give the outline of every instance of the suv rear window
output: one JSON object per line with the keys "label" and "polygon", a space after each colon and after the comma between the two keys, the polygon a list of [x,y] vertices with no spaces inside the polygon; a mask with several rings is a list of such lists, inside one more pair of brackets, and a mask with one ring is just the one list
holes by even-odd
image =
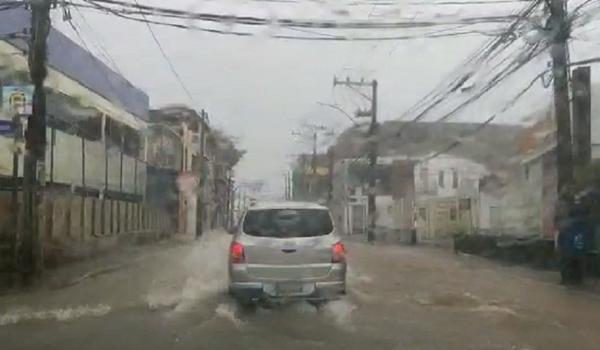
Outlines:
{"label": "suv rear window", "polygon": [[253,236],[283,238],[306,237],[314,237],[330,234],[333,230],[333,224],[328,211],[320,209],[262,209],[260,210],[251,210],[246,213],[243,223],[243,232]]}

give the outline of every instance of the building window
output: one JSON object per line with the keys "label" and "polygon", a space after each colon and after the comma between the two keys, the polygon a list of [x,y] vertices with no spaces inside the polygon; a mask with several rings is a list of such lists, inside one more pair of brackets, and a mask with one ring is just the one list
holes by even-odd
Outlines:
{"label": "building window", "polygon": [[457,170],[453,170],[452,173],[452,187],[455,189],[459,188],[458,187],[458,174]]}
{"label": "building window", "polygon": [[425,221],[426,221],[427,212],[426,208],[419,208],[419,210],[418,211],[420,220]]}
{"label": "building window", "polygon": [[443,171],[439,171],[438,176],[438,183],[439,187],[444,187],[444,171],[442,170]]}
{"label": "building window", "polygon": [[450,220],[452,221],[456,221],[457,217],[457,212],[456,208],[450,208]]}
{"label": "building window", "polygon": [[526,180],[529,180],[530,176],[530,168],[527,164],[524,168],[524,175]]}

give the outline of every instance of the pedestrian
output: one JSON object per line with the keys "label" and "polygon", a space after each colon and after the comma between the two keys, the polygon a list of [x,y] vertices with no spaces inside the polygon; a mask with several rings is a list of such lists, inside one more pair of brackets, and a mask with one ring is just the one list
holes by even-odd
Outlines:
{"label": "pedestrian", "polygon": [[585,264],[585,259],[591,247],[591,241],[593,234],[592,226],[587,215],[586,209],[580,204],[576,203],[569,208],[567,217],[559,221],[558,233],[556,243],[560,258],[561,284],[570,285],[578,285],[583,284]]}

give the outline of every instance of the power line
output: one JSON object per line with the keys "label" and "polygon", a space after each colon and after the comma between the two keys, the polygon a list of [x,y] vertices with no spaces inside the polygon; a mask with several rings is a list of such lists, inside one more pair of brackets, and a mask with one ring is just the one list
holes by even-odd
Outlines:
{"label": "power line", "polygon": [[[461,139],[464,139],[472,137],[478,133],[491,123],[492,121],[496,119],[498,115],[503,113],[510,109],[524,94],[532,88],[537,80],[542,79],[547,72],[547,70],[540,73],[529,82],[526,87],[519,91],[500,111],[492,115],[466,136],[462,136]],[[460,139],[453,142],[448,146],[425,158],[421,161],[427,161],[446,153],[462,144]]]}
{"label": "power line", "polygon": [[[436,123],[444,121],[466,106],[470,104],[484,95],[509,76],[513,74],[539,54],[545,50],[546,46],[540,49],[540,45],[536,45],[530,50],[526,59],[522,60],[517,57],[505,68],[495,75],[491,80],[481,91],[464,102],[437,120]],[[500,37],[487,43],[467,60],[476,62],[480,65],[503,44],[506,44],[499,50],[502,51],[512,44],[514,40],[508,43],[504,42],[506,35],[515,30],[520,20],[512,24],[506,32]],[[437,99],[422,112],[409,122],[401,126],[398,131],[397,135],[400,135],[404,129],[413,124],[424,117],[427,112],[441,103],[451,93],[456,91],[470,78],[475,74],[472,70],[467,73],[460,76],[447,85],[448,91],[441,97]],[[525,8],[521,13],[528,15],[542,2],[538,1]],[[368,153],[366,152],[350,163],[353,164],[358,161]],[[492,119],[488,118],[484,123],[486,125],[495,119],[494,115]],[[522,96],[521,92],[518,97]]]}
{"label": "power line", "polygon": [[88,29],[89,32],[93,34],[96,38],[95,45],[100,53],[101,53],[116,72],[123,76],[123,74],[118,65],[106,48],[103,45],[100,41],[99,36],[88,22],[84,14],[80,11],[78,7],[75,7],[75,11],[77,12],[81,19]]}
{"label": "power line", "polygon": [[[466,62],[476,65],[477,68],[494,53],[498,54],[512,44],[514,40],[506,41],[517,28],[522,18],[526,18],[542,3],[539,0],[527,6],[516,16],[517,18],[502,35],[497,38],[487,42],[484,46],[476,51]],[[423,99],[417,103],[401,116],[401,118],[416,110],[431,96],[435,99],[420,112],[417,116],[413,118],[411,122],[401,126],[397,133],[398,136],[412,123],[416,122],[425,117],[428,112],[443,102],[448,96],[456,91],[475,74],[475,70],[470,69],[465,73],[461,73],[448,84],[442,84],[445,88],[444,92],[437,93],[433,92],[441,86],[439,85]],[[463,63],[457,67],[460,73],[466,63]],[[454,75],[456,73],[451,73],[450,76]],[[495,51],[500,48],[499,52]]]}
{"label": "power line", "polygon": [[[189,90],[184,83],[181,77],[175,68],[172,62],[166,53],[162,45],[158,39],[151,26],[150,23],[146,22],[146,25],[152,37],[163,57],[169,66],[170,69],[173,74],[183,90],[189,99],[190,99],[191,103],[197,107],[197,105],[193,96]],[[135,0],[135,3],[139,6],[138,0]],[[146,18],[142,12],[142,16],[145,20]]]}
{"label": "power line", "polygon": [[[383,41],[396,41],[426,39],[433,39],[471,35],[478,35],[495,36],[498,34],[494,31],[476,30],[470,30],[441,33],[434,31],[430,33],[411,35],[369,36],[354,36],[330,34],[302,28],[290,27],[285,27],[285,29],[314,35],[308,36],[277,34],[270,35],[272,39],[311,41],[351,41],[360,42]],[[89,2],[93,5],[75,4],[76,7],[84,8],[111,14],[124,19],[135,21],[147,24],[152,24],[182,29],[198,31],[214,34],[233,36],[246,37],[254,36],[255,34],[251,32],[247,32],[200,27],[195,25],[190,25],[150,19],[147,17],[151,14],[144,12],[121,12],[114,9],[84,0]],[[145,19],[134,17],[143,13],[146,17]],[[441,26],[446,26],[450,24],[437,24]],[[483,24],[484,22],[478,23]]]}
{"label": "power line", "polygon": [[481,90],[476,94],[460,104],[449,112],[440,117],[436,122],[440,122],[444,121],[452,116],[462,109],[476,100],[480,98],[501,82],[521,68],[535,57],[544,51],[548,47],[546,46],[541,49],[537,47],[531,52],[526,60],[522,60],[518,59],[512,61],[510,65],[500,72],[496,74],[490,82]]}
{"label": "power line", "polygon": [[354,126],[358,126],[359,125],[353,117],[337,104],[333,104],[321,102],[317,102],[317,104],[324,107],[328,107],[337,111],[345,115]]}
{"label": "power line", "polygon": [[288,18],[274,19],[252,16],[245,16],[225,15],[187,11],[176,9],[143,5],[116,0],[82,0],[87,3],[126,15],[144,15],[150,17],[161,17],[219,23],[223,23],[253,26],[268,26],[272,25],[287,28],[291,27],[298,28],[329,29],[397,29],[420,28],[444,25],[504,23],[514,21],[516,16],[493,16],[467,17],[456,19],[450,17],[446,20],[415,21],[411,20],[386,22],[378,21],[343,21],[314,19],[310,20],[304,20]]}

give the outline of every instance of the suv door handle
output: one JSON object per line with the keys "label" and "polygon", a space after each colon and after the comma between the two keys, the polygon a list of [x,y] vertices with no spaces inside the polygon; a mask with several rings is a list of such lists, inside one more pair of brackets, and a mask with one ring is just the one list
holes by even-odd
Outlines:
{"label": "suv door handle", "polygon": [[291,253],[296,252],[296,249],[282,249],[282,252],[287,253]]}

